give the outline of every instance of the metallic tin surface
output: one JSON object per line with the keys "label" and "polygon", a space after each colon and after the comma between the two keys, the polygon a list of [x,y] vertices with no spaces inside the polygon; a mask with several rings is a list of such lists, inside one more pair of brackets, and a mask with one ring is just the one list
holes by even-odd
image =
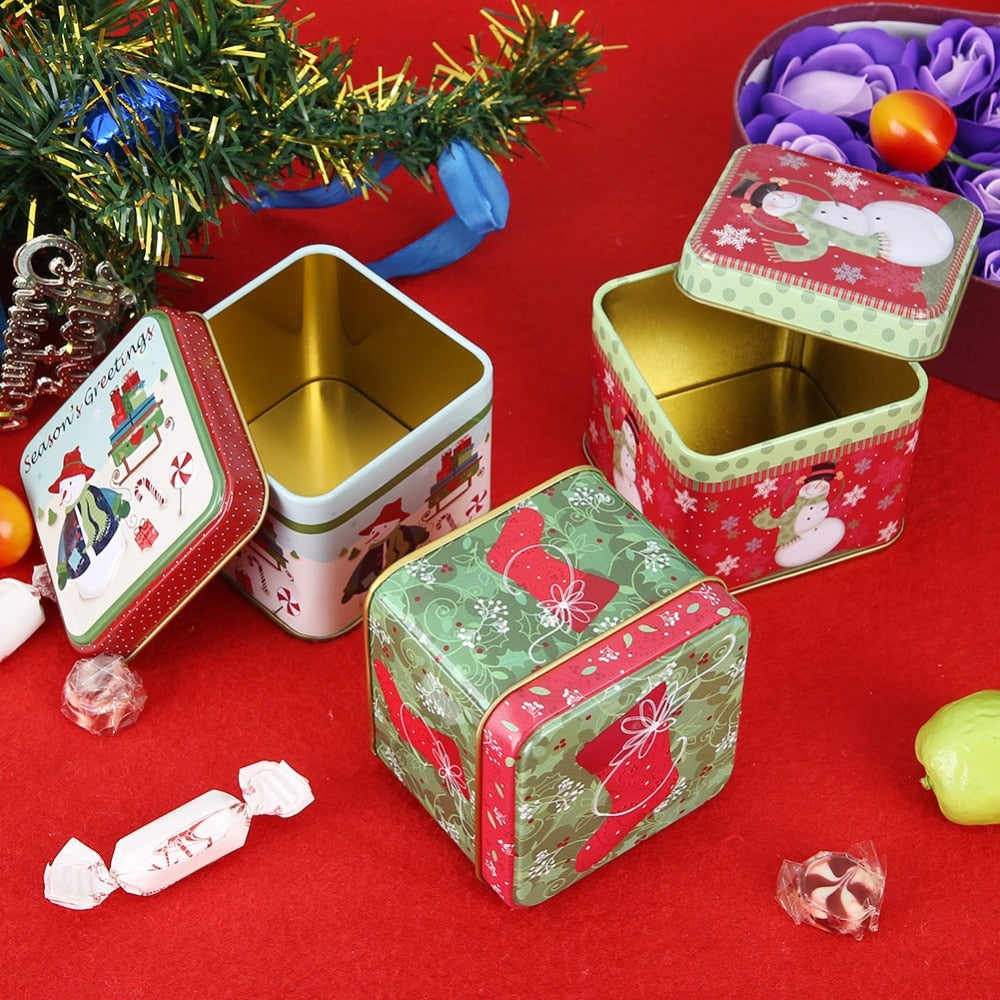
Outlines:
{"label": "metallic tin surface", "polygon": [[129,656],[139,649],[216,571],[259,526],[266,506],[267,484],[205,321],[195,315],[156,309],[141,319],[30,442],[22,455],[21,473],[27,495],[35,511],[37,532],[70,641],[83,652],[104,651]]}
{"label": "metallic tin surface", "polygon": [[718,581],[708,579],[592,470],[572,470],[399,563],[378,580],[369,594],[366,625],[376,752],[475,864],[481,876],[512,907],[539,904],[717,794],[732,769],[748,632],[745,612]]}
{"label": "metallic tin surface", "polygon": [[359,622],[367,586],[390,562],[489,508],[493,365],[483,352],[336,247],[303,247],[206,313],[269,479],[271,503],[262,531],[227,565],[226,575],[284,629],[308,639],[324,639],[342,632]]}

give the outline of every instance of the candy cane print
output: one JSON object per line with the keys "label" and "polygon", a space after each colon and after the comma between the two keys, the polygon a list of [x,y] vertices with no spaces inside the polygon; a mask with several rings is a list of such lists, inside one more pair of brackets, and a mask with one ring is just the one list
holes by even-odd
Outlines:
{"label": "candy cane print", "polygon": [[152,484],[148,478],[144,477],[137,481],[135,491],[136,499],[141,500],[142,498],[139,491],[141,487],[148,491],[161,507],[166,503],[165,499]]}

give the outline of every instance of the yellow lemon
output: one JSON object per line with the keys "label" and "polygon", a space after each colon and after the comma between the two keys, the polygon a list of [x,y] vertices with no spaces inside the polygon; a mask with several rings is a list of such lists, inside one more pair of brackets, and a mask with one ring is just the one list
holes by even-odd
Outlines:
{"label": "yellow lemon", "polygon": [[947,819],[962,825],[984,825],[1000,823],[1000,690],[983,690],[944,705],[919,729],[915,741],[915,754],[927,773],[920,782],[935,793],[940,810]]}

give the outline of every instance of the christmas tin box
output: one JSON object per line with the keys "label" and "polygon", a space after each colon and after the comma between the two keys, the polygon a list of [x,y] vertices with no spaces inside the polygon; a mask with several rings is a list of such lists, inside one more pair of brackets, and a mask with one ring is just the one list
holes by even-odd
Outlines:
{"label": "christmas tin box", "polygon": [[390,561],[488,508],[492,367],[484,354],[337,248],[316,245],[293,255],[202,316],[171,310],[153,310],[125,335],[24,450],[21,472],[70,640],[82,650],[131,655],[220,568],[271,618],[302,638],[322,639],[343,631],[360,620],[366,588]]}
{"label": "christmas tin box", "polygon": [[394,560],[489,508],[492,399],[492,365],[486,354],[338,248],[309,245],[282,261],[205,313],[269,481],[270,503],[262,527],[225,567],[225,574],[259,607],[289,631],[309,639],[324,639],[345,631],[360,620],[367,587]]}
{"label": "christmas tin box", "polygon": [[772,146],[752,145],[736,150],[685,243],[680,263],[613,280],[597,290],[594,311],[592,402],[583,446],[589,458],[633,504],[699,565],[736,590],[884,546],[898,537],[928,382],[919,362],[942,351],[970,272],[982,215],[970,202],[953,194]]}
{"label": "christmas tin box", "polygon": [[204,319],[189,313],[155,309],[134,325],[27,445],[22,455],[21,474],[27,496],[34,509],[37,533],[70,641],[82,651],[130,655],[139,649],[259,527],[266,508],[267,484]]}
{"label": "christmas tin box", "polygon": [[733,766],[748,636],[747,613],[719,581],[706,577],[592,468],[573,469],[399,562],[378,579],[369,593],[365,620],[375,751],[475,865],[478,875],[512,907],[541,903],[699,806],[723,789]]}

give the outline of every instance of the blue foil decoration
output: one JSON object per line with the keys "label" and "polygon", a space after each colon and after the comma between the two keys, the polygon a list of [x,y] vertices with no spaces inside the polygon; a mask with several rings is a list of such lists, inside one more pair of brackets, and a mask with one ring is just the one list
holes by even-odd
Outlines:
{"label": "blue foil decoration", "polygon": [[176,148],[183,130],[180,104],[166,89],[150,79],[130,77],[107,89],[109,103],[99,99],[84,113],[83,133],[98,153],[109,156],[121,163],[128,154],[138,152],[141,136],[148,137],[148,143],[155,149],[167,153]]}

